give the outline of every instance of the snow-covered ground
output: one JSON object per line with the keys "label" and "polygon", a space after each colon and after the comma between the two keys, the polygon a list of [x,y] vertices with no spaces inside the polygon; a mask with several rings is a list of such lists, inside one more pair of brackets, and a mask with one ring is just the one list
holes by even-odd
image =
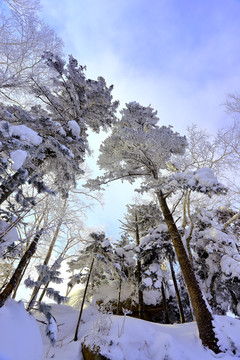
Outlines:
{"label": "snow-covered ground", "polygon": [[[203,348],[199,339],[196,324],[194,323],[167,325],[158,324],[128,317],[100,313],[93,305],[85,308],[79,330],[79,341],[75,342],[73,340],[78,314],[78,310],[66,305],[53,305],[52,312],[57,321],[58,327],[58,339],[55,347],[51,346],[45,334],[45,324],[38,322],[25,312],[23,305],[10,300],[0,311],[0,360],[43,360],[47,359],[64,360],[82,360],[81,345],[84,338],[86,344],[93,344],[101,348],[101,353],[110,359],[116,360],[211,360],[218,358],[229,360],[240,356],[240,320],[225,316],[217,316],[215,321],[218,335],[226,349],[236,347],[236,356],[231,355],[230,351],[217,355]],[[38,313],[34,315],[38,320],[45,321]],[[43,335],[41,340],[37,322]],[[43,352],[41,356],[42,340],[43,342]]]}
{"label": "snow-covered ground", "polygon": [[40,360],[42,353],[42,340],[38,325],[33,316],[27,313],[22,302],[16,302],[10,298],[1,309],[0,307],[0,360]]}
{"label": "snow-covered ground", "polygon": [[[52,310],[58,324],[58,341],[54,348],[49,345],[49,341],[44,334],[44,326],[41,327],[44,345],[44,354],[41,360],[54,358],[56,360],[82,360],[81,347],[81,342],[85,339],[86,343],[100,346],[102,354],[112,360],[162,360],[166,359],[177,360],[212,360],[218,358],[226,360],[234,359],[230,353],[216,355],[202,347],[195,322],[185,324],[165,325],[153,323],[125,316],[126,317],[99,313],[94,306],[88,306],[83,313],[83,322],[81,322],[79,330],[79,341],[74,343],[73,339],[78,315],[78,311],[70,306],[59,305],[54,305]],[[232,341],[238,350],[238,356],[240,356],[240,321],[230,317],[216,316],[216,324],[221,342],[225,347],[230,349]]]}

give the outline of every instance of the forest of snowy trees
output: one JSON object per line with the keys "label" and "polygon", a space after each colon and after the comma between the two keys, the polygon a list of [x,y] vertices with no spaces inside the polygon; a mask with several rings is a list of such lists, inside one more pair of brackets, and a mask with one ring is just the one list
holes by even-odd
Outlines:
{"label": "forest of snowy trees", "polygon": [[[80,283],[79,314],[72,337],[76,342],[84,304],[92,297],[106,311],[125,316],[127,312],[135,317],[163,324],[183,323],[196,321],[202,345],[216,353],[224,352],[214,326],[214,316],[231,313],[238,317],[240,313],[240,187],[239,180],[240,158],[240,98],[236,93],[226,99],[227,125],[212,136],[195,125],[187,128],[184,137],[169,126],[161,125],[156,110],[133,101],[120,110],[118,100],[112,98],[112,89],[100,75],[97,80],[87,78],[87,69],[72,56],[66,59],[62,53],[62,42],[50,28],[41,21],[37,14],[38,1],[4,0],[1,5],[0,82],[0,204],[0,254],[0,308],[9,298],[18,299],[19,287],[24,283],[26,287],[25,309],[29,312],[37,310],[45,315],[45,324],[52,345],[56,340],[53,323],[58,321],[52,314],[48,298],[60,305],[66,303]],[[115,220],[119,223],[119,239],[111,239],[102,231],[88,231],[84,225],[87,211],[94,208],[94,204],[101,201],[106,185],[114,181],[127,181],[136,186],[137,200],[127,205],[124,218]],[[102,175],[92,180],[85,162],[92,149],[89,133],[107,132],[99,150],[98,165]],[[60,271],[67,266],[67,291],[62,293],[55,289],[54,284],[60,284],[66,276]]]}

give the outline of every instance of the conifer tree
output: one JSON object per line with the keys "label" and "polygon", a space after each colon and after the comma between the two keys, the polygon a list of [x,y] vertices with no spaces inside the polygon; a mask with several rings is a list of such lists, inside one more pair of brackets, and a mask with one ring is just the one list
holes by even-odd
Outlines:
{"label": "conifer tree", "polygon": [[43,175],[49,172],[55,175],[55,189],[66,195],[65,185],[75,184],[76,176],[84,172],[81,167],[86,153],[89,149],[87,129],[99,132],[101,128],[105,130],[115,122],[115,112],[118,102],[112,102],[111,87],[107,87],[104,79],[92,80],[86,78],[84,72],[85,68],[79,65],[74,58],[70,57],[67,66],[59,57],[47,52],[44,57],[48,66],[54,73],[53,83],[51,88],[38,83],[33,77],[32,91],[39,101],[39,105],[35,105],[30,110],[25,110],[17,106],[10,106],[0,105],[1,120],[0,125],[0,136],[3,158],[0,170],[2,174],[0,189],[0,201],[1,205],[14,191],[17,195],[16,199],[21,202],[34,199],[25,199],[21,187],[25,182],[35,187],[39,192],[50,191],[43,181]]}
{"label": "conifer tree", "polygon": [[[167,197],[169,190],[165,191],[166,179],[163,170],[167,169],[173,155],[183,154],[187,144],[186,138],[174,133],[171,127],[161,126],[157,126],[158,120],[156,114],[150,106],[144,107],[135,102],[126,105],[126,108],[122,110],[122,118],[116,124],[111,134],[103,143],[100,148],[100,155],[98,161],[100,169],[105,170],[104,175],[89,183],[89,186],[96,188],[115,180],[127,180],[132,184],[137,178],[142,180],[141,190],[154,190],[157,198],[173,244],[186,284],[198,327],[200,337],[204,346],[208,347],[216,353],[220,352],[218,345],[218,340],[214,332],[211,314],[207,307],[184,246],[182,240],[167,202]],[[197,179],[193,185],[195,190],[210,192],[212,188],[217,192],[223,188],[213,181],[210,186],[202,186]],[[185,186],[191,186],[186,179]],[[192,174],[192,180],[195,174]]]}
{"label": "conifer tree", "polygon": [[124,276],[119,263],[118,263],[111,244],[108,238],[107,239],[104,232],[94,232],[89,234],[85,248],[81,252],[77,259],[69,262],[69,268],[72,273],[75,270],[81,270],[70,277],[70,287],[73,287],[75,283],[85,283],[85,287],[80,309],[79,315],[74,336],[74,341],[78,341],[78,331],[81,319],[83,308],[87,294],[90,283],[92,284],[92,289],[94,292],[94,287],[100,286],[102,282],[106,279],[106,274],[110,274],[111,279],[113,274],[118,274]]}
{"label": "conifer tree", "polygon": [[140,254],[142,261],[144,273],[144,277],[147,278],[150,283],[152,288],[159,288],[170,279],[171,279],[173,283],[178,305],[180,322],[185,323],[185,316],[183,310],[183,306],[179,291],[179,287],[178,285],[173,263],[175,262],[175,255],[167,227],[163,223],[155,229],[150,229],[149,234],[141,238],[140,245]]}
{"label": "conifer tree", "polygon": [[[230,227],[228,230],[222,228],[222,224],[218,222],[218,218],[224,219],[224,210],[219,210],[210,212],[202,209],[192,215],[195,226],[193,231],[191,245],[193,249],[194,257],[194,266],[202,288],[214,312],[218,314],[225,315],[229,308],[238,316],[238,303],[240,299],[239,285],[240,281],[240,257],[238,245],[238,239]],[[237,225],[233,223],[233,228]]]}

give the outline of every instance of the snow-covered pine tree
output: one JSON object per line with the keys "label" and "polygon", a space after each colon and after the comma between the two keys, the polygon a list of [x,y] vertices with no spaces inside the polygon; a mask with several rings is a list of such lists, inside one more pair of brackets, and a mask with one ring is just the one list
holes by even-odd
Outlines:
{"label": "snow-covered pine tree", "polygon": [[44,57],[47,64],[55,74],[52,83],[51,88],[39,83],[32,77],[32,90],[38,100],[39,105],[34,105],[31,109],[25,110],[18,106],[10,106],[0,105],[1,120],[0,125],[0,135],[2,155],[1,172],[0,203],[4,202],[14,191],[17,195],[17,201],[25,201],[21,188],[22,184],[28,184],[36,187],[39,192],[48,190],[43,181],[44,174],[50,172],[55,175],[55,188],[66,195],[65,184],[75,183],[76,176],[83,172],[81,165],[89,148],[87,137],[89,129],[96,132],[108,129],[115,121],[115,113],[118,103],[112,101],[112,85],[108,88],[104,79],[100,77],[96,80],[86,79],[83,67],[78,65],[77,61],[70,55],[68,65],[57,56],[46,52]]}
{"label": "snow-covered pine tree", "polygon": [[150,106],[144,107],[135,102],[126,105],[126,108],[122,110],[122,118],[115,125],[110,136],[106,138],[100,148],[100,154],[98,160],[99,168],[105,171],[104,175],[89,183],[89,185],[96,189],[107,183],[120,179],[127,180],[132,183],[137,179],[141,179],[142,183],[142,190],[154,189],[157,198],[171,238],[188,290],[194,313],[198,327],[200,338],[204,346],[208,347],[216,353],[220,352],[217,339],[213,329],[212,316],[203,298],[201,290],[197,282],[192,266],[190,262],[172,214],[167,203],[167,194],[164,190],[165,180],[163,171],[167,169],[173,155],[183,154],[187,145],[186,138],[174,133],[171,127],[161,126],[160,128],[157,124],[159,120],[154,110]]}
{"label": "snow-covered pine tree", "polygon": [[[118,277],[119,283],[118,290],[117,305],[116,314],[118,315],[122,309],[121,308],[121,299],[122,285],[124,278],[122,275],[122,273],[125,275],[127,282],[132,284],[132,288],[135,290],[136,283],[135,281],[136,273],[135,275],[136,263],[136,251],[135,253],[136,246],[134,242],[130,240],[129,235],[125,233],[121,235],[121,239],[114,243],[114,253],[117,261],[120,265],[121,271],[122,272]],[[132,293],[130,294],[131,300],[131,305],[133,302]]]}
{"label": "snow-covered pine tree", "polygon": [[[146,234],[150,228],[155,227],[159,222],[161,218],[161,213],[158,206],[152,202],[146,204],[132,204],[126,205],[127,209],[127,212],[124,217],[124,221],[120,220],[121,224],[121,229],[128,234],[135,240],[136,250],[140,244],[140,238]],[[141,261],[139,257],[139,253],[140,252],[136,251],[137,264],[136,265],[136,280],[138,288],[137,290],[138,294],[138,306],[139,318],[144,318],[144,307],[143,292],[141,286],[142,280],[142,276]]]}
{"label": "snow-covered pine tree", "polygon": [[[35,267],[39,275],[37,281],[32,280],[29,276],[24,282],[27,288],[40,288],[47,284],[51,282],[57,284],[61,284],[63,280],[60,276],[61,275],[59,270],[61,265],[62,259],[58,258],[53,264],[52,266],[44,265],[39,265]],[[56,341],[57,337],[57,326],[56,321],[54,317],[51,313],[51,306],[48,305],[42,302],[36,302],[36,293],[35,297],[32,297],[27,307],[27,311],[30,311],[34,308],[45,315],[47,321],[46,332],[47,337],[49,338],[52,345],[54,345]],[[65,303],[68,299],[67,297],[60,295],[60,292],[51,287],[46,287],[46,296],[53,300],[59,304]]]}
{"label": "snow-covered pine tree", "polygon": [[[24,282],[26,286],[33,289],[34,288],[40,288],[44,286],[46,284],[51,282],[57,284],[61,284],[63,280],[60,276],[61,275],[59,270],[61,265],[62,260],[63,259],[59,258],[50,266],[46,265],[37,265],[36,267],[37,273],[38,271],[39,276],[37,281],[33,281],[29,276]],[[59,304],[60,304],[67,301],[67,297],[60,295],[59,291],[52,289],[54,288],[48,287],[46,290],[46,295],[51,299],[52,299]],[[36,299],[36,298],[37,293],[34,297],[32,297],[27,307],[27,310],[30,311],[37,304]]]}
{"label": "snow-covered pine tree", "polygon": [[[38,105],[34,105],[29,109],[24,109],[19,106],[0,105],[0,145],[3,156],[0,167],[0,205],[6,200],[12,205],[16,200],[24,208],[35,205],[35,196],[27,197],[23,189],[27,186],[33,187],[39,192],[47,191],[52,194],[56,190],[64,196],[68,196],[69,185],[75,185],[76,177],[83,174],[82,164],[86,153],[89,149],[88,138],[88,129],[98,132],[102,129],[107,130],[115,121],[115,112],[118,102],[113,102],[111,97],[112,86],[107,87],[104,79],[100,77],[96,80],[86,79],[83,67],[78,65],[77,61],[70,55],[68,65],[57,56],[47,53],[44,57],[46,63],[54,74],[50,88],[40,83],[33,77],[32,82],[32,91],[38,99]],[[46,183],[46,174],[50,173],[54,179],[54,189],[50,190]],[[9,197],[15,193],[15,200]]]}
{"label": "snow-covered pine tree", "polygon": [[81,271],[71,276],[69,285],[73,287],[75,283],[85,283],[85,287],[76,329],[74,337],[74,341],[77,341],[78,337],[78,331],[81,319],[84,304],[89,286],[91,284],[92,293],[94,293],[94,287],[100,287],[102,283],[113,279],[116,274],[125,277],[125,275],[120,266],[114,253],[112,246],[108,238],[107,239],[104,232],[93,232],[89,234],[85,248],[81,252],[77,259],[69,263],[69,269],[72,273],[75,270],[81,270]]}
{"label": "snow-covered pine tree", "polygon": [[[182,323],[185,322],[185,318],[183,310],[183,306],[179,291],[179,286],[177,282],[177,278],[175,273],[174,264],[176,260],[175,257],[175,253],[171,241],[167,227],[164,222],[155,229],[150,229],[149,234],[141,238],[140,242],[139,251],[140,256],[142,263],[143,275],[143,279],[142,281],[144,286],[154,289],[159,289],[166,284],[171,280],[173,284],[178,306],[179,314],[179,318]],[[176,320],[172,316],[172,321]],[[164,300],[162,295],[162,301]]]}
{"label": "snow-covered pine tree", "polygon": [[239,310],[238,305],[240,301],[240,293],[239,289],[240,279],[240,257],[238,245],[238,240],[231,228],[227,229],[223,229],[222,224],[218,222],[218,218],[224,216],[219,214],[219,210],[210,212],[202,209],[194,214],[193,219],[195,225],[192,236],[191,245],[193,249],[194,259],[194,265],[202,287],[206,297],[215,313],[224,315],[229,309],[237,315]]}

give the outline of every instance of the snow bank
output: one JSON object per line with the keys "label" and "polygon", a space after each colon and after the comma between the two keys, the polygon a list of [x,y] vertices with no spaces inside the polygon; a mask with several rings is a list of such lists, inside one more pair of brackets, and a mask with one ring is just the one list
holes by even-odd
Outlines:
{"label": "snow bank", "polygon": [[192,323],[168,325],[158,324],[128,317],[112,316],[106,316],[98,319],[89,334],[84,339],[85,344],[89,347],[101,348],[100,353],[109,359],[114,360],[163,360],[167,359],[176,360],[212,360],[218,358],[225,360],[229,360],[234,358],[231,351],[235,349],[238,356],[239,356],[238,350],[240,346],[239,329],[240,331],[240,321],[226,316],[218,316],[215,323],[220,340],[221,348],[228,352],[217,355],[211,351],[203,347],[199,338],[196,323]]}
{"label": "snow bank", "polygon": [[[40,322],[40,328],[42,336],[44,347],[43,355],[42,356],[42,360],[48,359],[61,360],[83,360],[81,349],[81,344],[83,340],[85,335],[89,332],[93,325],[96,319],[98,312],[96,308],[88,304],[85,308],[82,315],[82,320],[80,324],[79,331],[79,341],[75,342],[73,340],[79,314],[79,309],[77,310],[67,305],[61,305],[51,304],[51,312],[56,320],[58,329],[57,341],[54,347],[50,345],[50,341],[46,336],[46,326]],[[45,317],[37,311],[34,315],[36,318],[41,320],[46,321]],[[34,357],[32,360],[36,360]]]}
{"label": "snow bank", "polygon": [[28,314],[25,309],[23,303],[9,299],[1,309],[0,307],[0,360],[40,360],[42,353],[42,341],[40,331],[36,321],[33,316]]}
{"label": "snow bank", "polygon": [[[85,345],[90,347],[95,345],[101,347],[101,353],[111,360],[167,360],[216,360],[217,357],[223,360],[232,360],[235,358],[232,354],[231,350],[236,350],[236,355],[239,356],[240,342],[240,321],[227,316],[217,316],[214,323],[221,347],[227,353],[215,354],[209,350],[204,349],[199,338],[197,327],[195,322],[183,324],[166,325],[153,323],[129,317],[119,316],[99,313],[95,307],[88,304],[84,309],[81,323],[80,324],[77,342],[72,341],[74,336],[79,310],[74,309],[69,306],[63,305],[53,305],[52,310],[52,314],[56,318],[58,326],[58,339],[55,347],[51,347],[45,335],[45,326],[40,324],[44,345],[44,353],[42,360],[48,359],[63,360],[83,360],[81,352],[81,344],[84,340]],[[36,318],[43,315],[35,313]],[[35,356],[32,360],[36,360]]]}

